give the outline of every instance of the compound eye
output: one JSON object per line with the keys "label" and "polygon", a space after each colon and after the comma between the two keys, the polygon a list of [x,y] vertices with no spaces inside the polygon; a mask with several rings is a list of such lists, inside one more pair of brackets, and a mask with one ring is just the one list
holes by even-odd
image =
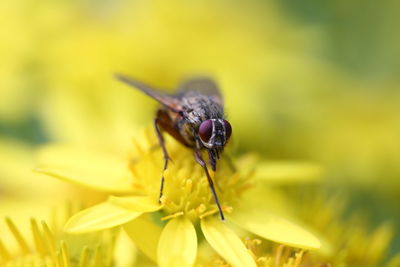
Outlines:
{"label": "compound eye", "polygon": [[199,135],[202,141],[207,143],[210,139],[212,135],[213,127],[213,123],[211,120],[207,120],[203,122],[202,122],[199,128]]}
{"label": "compound eye", "polygon": [[232,128],[229,122],[225,120],[224,121],[225,133],[226,139],[229,139],[231,136],[232,132]]}

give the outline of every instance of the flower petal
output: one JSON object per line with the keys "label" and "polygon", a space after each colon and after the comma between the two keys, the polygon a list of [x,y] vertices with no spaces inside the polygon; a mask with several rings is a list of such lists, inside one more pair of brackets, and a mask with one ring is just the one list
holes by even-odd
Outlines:
{"label": "flower petal", "polygon": [[39,166],[36,171],[64,180],[99,190],[110,192],[132,192],[132,175],[129,170],[128,165],[128,161],[115,155],[97,151],[92,151],[84,149],[60,145],[53,145],[41,149],[38,154]]}
{"label": "flower petal", "polygon": [[114,227],[123,224],[132,220],[136,218],[142,214],[142,212],[137,212],[122,208],[111,203],[107,202],[104,202],[84,210],[76,214],[69,219],[65,226],[65,231],[69,233],[83,233],[101,230]]}
{"label": "flower petal", "polygon": [[311,182],[316,180],[320,177],[322,173],[322,169],[319,165],[308,162],[272,161],[267,161],[258,164],[255,175],[256,179],[270,183],[283,184],[304,183]]}
{"label": "flower petal", "polygon": [[142,212],[150,212],[158,210],[162,207],[157,201],[147,196],[127,196],[123,197],[111,196],[108,201],[112,204],[119,207],[133,211]]}
{"label": "flower petal", "polygon": [[[79,145],[92,145],[124,150],[131,141],[133,133],[140,129],[137,118],[141,117],[142,113],[137,111],[146,109],[150,112],[148,105],[141,103],[130,98],[129,90],[112,90],[112,92],[93,87],[84,89],[79,86],[68,86],[58,83],[51,87],[55,90],[47,90],[44,95],[45,99],[40,107],[43,115],[45,131],[57,140],[62,140],[68,142],[73,142]],[[108,79],[100,83],[107,88],[104,83],[112,80]],[[136,106],[132,110],[132,105]]]}
{"label": "flower petal", "polygon": [[[272,187],[268,187],[262,184],[258,183],[250,190],[245,191],[242,195],[240,199],[240,205],[235,206],[235,212],[244,212],[248,209],[252,207],[256,207],[258,213],[275,213],[284,215],[285,214],[290,214],[291,208],[291,204],[286,196],[282,192],[277,190]],[[262,203],[262,205],[259,204]]]}
{"label": "flower petal", "polygon": [[197,252],[197,238],[195,229],[193,225],[190,220],[184,217],[179,217],[169,221],[163,230],[160,239],[158,246],[157,252],[158,258],[158,262],[159,266],[163,267],[184,266],[192,266],[195,260]]}
{"label": "flower petal", "polygon": [[124,267],[133,266],[134,266],[135,263],[138,257],[138,250],[136,245],[132,241],[129,237],[126,232],[122,231],[119,231],[118,235],[115,241],[115,244],[113,254],[113,262],[112,266]]}
{"label": "flower petal", "polygon": [[157,262],[157,247],[160,237],[162,231],[161,227],[152,222],[143,215],[136,219],[123,225],[124,229],[129,236],[134,242],[137,247],[148,257],[155,262]]}
{"label": "flower petal", "polygon": [[290,246],[305,249],[317,249],[321,247],[321,243],[318,238],[298,225],[272,213],[258,212],[255,210],[248,209],[248,210],[231,214],[228,218],[241,227],[266,239]]}
{"label": "flower petal", "polygon": [[256,263],[239,237],[222,222],[218,219],[214,218],[208,218],[201,220],[201,227],[205,237],[209,244],[216,250],[218,254],[222,257],[229,263],[235,266],[241,267],[242,266],[256,266]]}

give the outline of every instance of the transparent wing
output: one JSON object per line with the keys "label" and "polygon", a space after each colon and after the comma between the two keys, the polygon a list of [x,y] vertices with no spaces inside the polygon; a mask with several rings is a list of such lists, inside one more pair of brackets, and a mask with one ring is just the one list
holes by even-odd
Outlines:
{"label": "transparent wing", "polygon": [[180,112],[182,109],[182,107],[178,98],[172,95],[166,94],[168,93],[161,92],[145,84],[127,76],[119,74],[116,74],[115,77],[119,80],[137,89],[156,100],[157,101],[161,104],[176,112]]}
{"label": "transparent wing", "polygon": [[221,105],[223,105],[223,98],[219,88],[215,81],[209,78],[204,77],[200,77],[198,78],[194,78],[185,81],[180,85],[178,90],[179,94],[184,94],[188,92],[197,92],[197,93],[211,97],[215,101]]}

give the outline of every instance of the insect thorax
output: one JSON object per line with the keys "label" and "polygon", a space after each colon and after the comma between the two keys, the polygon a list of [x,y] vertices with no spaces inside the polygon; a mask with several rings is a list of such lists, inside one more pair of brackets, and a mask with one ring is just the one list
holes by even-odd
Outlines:
{"label": "insect thorax", "polygon": [[223,113],[223,107],[214,101],[209,97],[199,94],[195,92],[189,92],[181,98],[182,104],[187,114],[186,114],[188,121],[198,127],[200,123],[208,119],[223,119],[224,114]]}

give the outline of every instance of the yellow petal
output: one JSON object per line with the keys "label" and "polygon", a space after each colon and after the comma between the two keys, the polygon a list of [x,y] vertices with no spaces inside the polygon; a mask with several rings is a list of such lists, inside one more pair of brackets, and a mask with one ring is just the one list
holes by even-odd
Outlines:
{"label": "yellow petal", "polygon": [[161,207],[157,200],[154,199],[147,196],[129,196],[121,197],[111,196],[108,201],[112,204],[132,211],[143,212],[149,212],[159,210]]}
{"label": "yellow petal", "polygon": [[322,169],[319,165],[307,162],[266,161],[258,164],[255,175],[256,179],[270,183],[284,184],[301,183],[311,182],[316,180],[320,177],[322,173]]}
{"label": "yellow petal", "polygon": [[134,220],[123,225],[123,227],[126,232],[140,250],[148,257],[155,262],[157,262],[157,245],[162,231],[161,227],[152,222],[143,215],[138,218]]}
{"label": "yellow petal", "polygon": [[197,238],[195,229],[193,225],[190,220],[184,217],[179,217],[169,221],[163,230],[159,242],[157,252],[158,258],[158,262],[159,266],[164,267],[169,267],[192,266],[195,260],[197,252]]}
{"label": "yellow petal", "polygon": [[[48,203],[48,199],[54,200],[53,204],[66,202],[64,201],[68,192],[63,182],[43,176],[31,171],[35,167],[34,156],[34,149],[27,144],[20,141],[2,138],[0,140],[0,191],[7,191],[7,197],[1,200],[0,206],[8,209],[14,213],[6,213],[9,215],[20,212],[20,210],[9,208],[6,203],[4,206],[5,201],[10,202],[14,199],[17,202],[14,204],[23,204],[21,196],[26,204],[37,205],[40,203]],[[22,212],[29,219],[33,214]],[[33,187],[30,181],[34,181],[34,185]],[[28,210],[29,208],[24,209]]]}
{"label": "yellow petal", "polygon": [[321,247],[321,244],[318,238],[298,225],[272,213],[260,212],[249,209],[245,211],[233,213],[229,218],[231,220],[241,227],[266,239],[290,246],[305,249],[317,249]]}
{"label": "yellow petal", "polygon": [[36,171],[64,180],[99,190],[110,192],[129,192],[133,191],[131,184],[132,182],[132,175],[128,168],[128,161],[115,155],[97,151],[91,151],[81,148],[57,145],[52,145],[40,150],[38,154],[39,166]]}
{"label": "yellow petal", "polygon": [[142,214],[142,212],[137,212],[125,209],[121,207],[112,204],[108,202],[104,202],[90,208],[84,210],[76,214],[69,219],[65,226],[65,231],[69,233],[82,233],[96,231],[100,230],[114,227],[123,224],[132,220],[136,218]]}
{"label": "yellow petal", "polygon": [[112,266],[120,267],[124,267],[133,266],[136,261],[138,257],[138,250],[134,243],[124,231],[119,231],[118,235],[115,242],[115,246],[113,252],[113,264]]}
{"label": "yellow petal", "polygon": [[[91,86],[91,88],[82,88],[80,85],[74,88],[59,83],[55,84],[53,90],[47,90],[45,96],[47,98],[42,101],[41,110],[44,119],[46,130],[53,137],[57,140],[61,140],[67,142],[73,142],[80,145],[92,145],[106,147],[112,149],[121,149],[123,152],[129,146],[133,134],[139,129],[137,117],[143,119],[143,115],[147,110],[151,114],[151,106],[142,103],[143,101],[134,101],[131,91],[111,79],[111,75],[104,75],[108,77],[101,82],[102,88]],[[101,90],[104,88],[118,86],[122,87],[114,90]],[[111,70],[106,72],[111,74]],[[136,108],[131,108],[133,104]]]}
{"label": "yellow petal", "polygon": [[218,254],[222,257],[229,263],[234,266],[240,267],[245,266],[256,266],[256,263],[239,237],[222,222],[218,219],[214,218],[208,218],[201,220],[201,227],[205,237],[209,244],[216,250]]}

